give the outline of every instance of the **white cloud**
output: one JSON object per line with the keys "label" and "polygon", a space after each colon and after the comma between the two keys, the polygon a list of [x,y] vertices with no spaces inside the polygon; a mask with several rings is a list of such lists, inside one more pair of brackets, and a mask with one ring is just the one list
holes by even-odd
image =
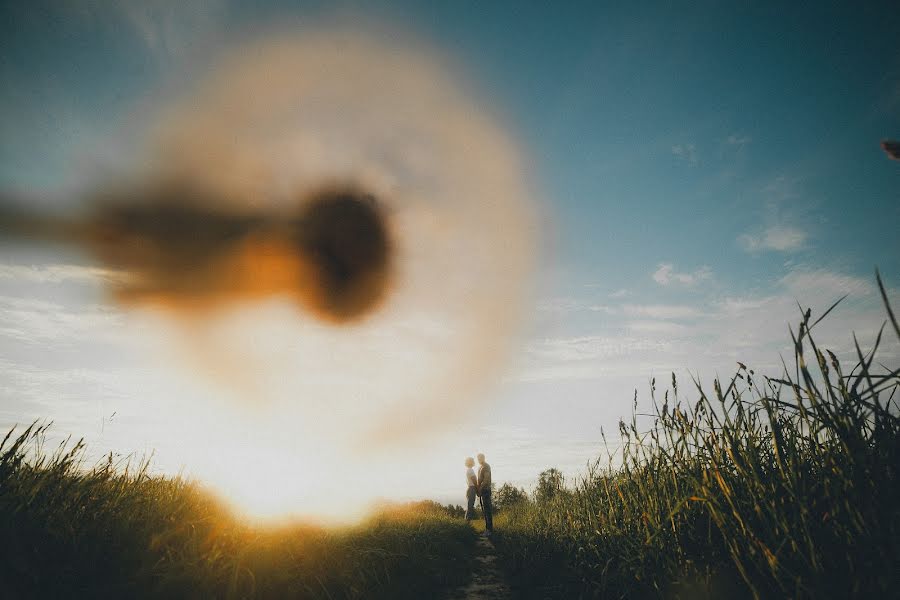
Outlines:
{"label": "white cloud", "polygon": [[736,134],[732,134],[726,138],[725,143],[730,146],[734,146],[739,148],[747,145],[752,142],[752,138],[749,136]]}
{"label": "white cloud", "polygon": [[688,163],[689,165],[694,166],[698,163],[698,158],[695,145],[693,144],[678,144],[671,147],[671,151],[673,156]]}
{"label": "white cloud", "polygon": [[782,204],[787,200],[791,200],[800,197],[801,178],[785,175],[781,175],[771,180],[762,190],[767,199],[767,203],[774,207]]}
{"label": "white cloud", "polygon": [[659,284],[666,286],[672,284],[679,284],[687,286],[692,286],[702,281],[710,279],[712,275],[711,269],[707,266],[702,266],[692,272],[678,272],[672,263],[661,263],[651,277]]}
{"label": "white cloud", "polygon": [[606,314],[616,314],[617,310],[615,307],[606,305],[599,304],[589,305],[588,310],[592,312],[600,312]]}
{"label": "white cloud", "polygon": [[569,381],[598,379],[609,372],[599,361],[589,361],[573,362],[540,362],[519,371],[512,380],[526,383],[555,381]]}
{"label": "white cloud", "polygon": [[803,247],[808,237],[806,232],[796,227],[781,225],[774,225],[758,234],[743,234],[738,237],[738,242],[747,252],[756,252],[764,250],[771,250],[784,252],[799,249]]}
{"label": "white cloud", "polygon": [[65,264],[35,265],[9,264],[0,264],[0,279],[18,280],[36,283],[59,283],[69,281],[87,281],[108,280],[120,278],[121,274],[111,270],[95,267]]}
{"label": "white cloud", "polygon": [[643,337],[608,335],[594,335],[563,338],[554,338],[546,339],[530,347],[530,353],[539,358],[560,361],[569,361],[592,360],[602,358],[632,354],[637,352],[665,350],[668,346],[668,342],[650,338]]}
{"label": "white cloud", "polygon": [[700,316],[702,313],[697,308],[686,305],[665,305],[661,304],[653,305],[641,305],[626,304],[621,307],[625,315],[636,317],[647,317],[653,319],[680,319]]}
{"label": "white cloud", "polygon": [[167,0],[95,0],[68,3],[70,14],[88,21],[101,23],[110,21],[117,26],[123,24],[130,28],[134,35],[152,52],[161,57],[171,57],[178,56],[221,27],[226,14],[227,4],[226,0],[187,0],[178,2]]}
{"label": "white cloud", "polygon": [[[613,377],[642,377],[668,369],[699,371],[704,381],[717,374],[727,375],[739,360],[767,374],[778,375],[781,370],[780,355],[790,363],[792,354],[788,326],[797,324],[802,318],[800,306],[812,309],[814,320],[844,294],[851,294],[831,315],[816,327],[816,338],[821,347],[829,348],[850,365],[856,362],[851,333],[856,332],[864,349],[873,341],[885,314],[873,280],[832,270],[801,267],[771,281],[768,290],[699,299],[696,304],[622,304],[611,308],[624,320],[598,322],[599,329],[589,336],[553,337],[531,343],[519,376],[520,381],[573,380],[596,380]],[[895,346],[883,345],[878,354],[889,362],[900,354]],[[674,267],[664,271],[666,281],[673,280]],[[887,292],[892,299],[897,298],[897,289]]]}
{"label": "white cloud", "polygon": [[122,314],[103,306],[96,305],[75,309],[69,308],[47,301],[0,296],[0,336],[32,343],[51,341],[56,342],[114,337],[120,334],[123,321]]}
{"label": "white cloud", "polygon": [[542,300],[537,303],[536,307],[538,311],[547,313],[564,314],[582,311],[597,312],[601,312],[607,314],[616,314],[616,308],[612,306],[601,304],[593,304],[586,301],[578,300],[571,298],[562,297],[558,298],[551,298]]}
{"label": "white cloud", "polygon": [[678,335],[690,331],[688,327],[682,324],[669,321],[647,319],[649,320],[639,320],[631,321],[627,324],[627,328],[631,331],[650,334],[673,335]]}
{"label": "white cloud", "polygon": [[183,58],[193,50],[215,41],[215,37],[223,31],[229,11],[229,0],[60,0],[52,4],[64,11],[63,17],[67,25],[78,27],[78,34],[89,35],[95,31],[83,31],[86,26],[105,34],[111,29],[124,34],[142,46],[157,59],[167,61]]}
{"label": "white cloud", "polygon": [[793,271],[779,280],[791,296],[803,299],[816,303],[832,301],[845,294],[858,297],[872,295],[876,288],[873,282],[868,279],[846,275],[823,269],[807,271]]}
{"label": "white cloud", "polygon": [[541,300],[536,304],[536,309],[541,312],[556,313],[566,313],[578,310],[583,307],[583,303],[571,298],[560,297],[556,298],[549,298]]}

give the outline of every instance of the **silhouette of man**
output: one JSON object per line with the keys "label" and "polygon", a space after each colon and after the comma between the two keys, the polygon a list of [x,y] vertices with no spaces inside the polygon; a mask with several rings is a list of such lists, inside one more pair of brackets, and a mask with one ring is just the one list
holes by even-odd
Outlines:
{"label": "silhouette of man", "polygon": [[484,514],[486,535],[490,535],[493,529],[492,516],[491,487],[491,470],[490,466],[485,460],[484,454],[480,453],[477,456],[479,466],[477,474],[477,486],[478,494],[481,498],[482,508]]}

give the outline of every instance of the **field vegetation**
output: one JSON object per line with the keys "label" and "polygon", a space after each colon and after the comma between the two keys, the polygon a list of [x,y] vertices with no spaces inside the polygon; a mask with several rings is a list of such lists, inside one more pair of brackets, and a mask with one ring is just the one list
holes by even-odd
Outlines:
{"label": "field vegetation", "polygon": [[621,441],[571,486],[565,486],[560,472],[551,469],[542,473],[533,497],[508,507],[497,519],[497,543],[514,585],[523,597],[684,598],[817,598],[896,597],[900,588],[900,415],[898,408],[900,369],[883,365],[876,357],[882,342],[900,343],[900,329],[878,278],[889,319],[867,354],[856,344],[857,362],[848,372],[831,351],[817,346],[812,333],[819,320],[806,310],[793,337],[794,361],[779,378],[762,377],[741,363],[731,380],[713,382],[711,390],[692,380],[693,398],[689,403],[674,373],[662,397],[652,381],[653,410],[644,429],[637,415],[618,425]]}
{"label": "field vegetation", "polygon": [[291,598],[420,598],[464,584],[468,580],[475,533],[463,520],[449,516],[446,507],[430,502],[383,507],[367,520],[352,527],[320,527],[308,525],[256,526],[243,522],[195,483],[179,478],[150,476],[147,462],[116,468],[112,458],[90,470],[79,469],[84,449],[80,443],[47,454],[42,448],[47,425],[33,425],[15,436],[7,435],[0,452],[0,589],[4,598]]}

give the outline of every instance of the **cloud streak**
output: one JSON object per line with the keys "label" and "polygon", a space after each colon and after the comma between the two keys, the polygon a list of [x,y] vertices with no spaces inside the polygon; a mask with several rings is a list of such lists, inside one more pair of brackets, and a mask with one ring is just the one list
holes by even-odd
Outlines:
{"label": "cloud streak", "polygon": [[623,313],[629,316],[648,317],[652,319],[683,319],[701,316],[702,313],[696,308],[688,305],[667,305],[663,304],[647,305],[643,305],[623,304],[622,309]]}
{"label": "cloud streak", "polygon": [[738,237],[738,244],[746,251],[752,253],[764,251],[772,251],[785,252],[797,250],[803,248],[809,236],[806,232],[796,227],[781,225],[774,225],[757,234],[743,234]]}
{"label": "cloud streak", "polygon": [[71,344],[81,339],[106,339],[120,335],[117,331],[122,323],[122,314],[101,305],[92,305],[76,309],[65,307],[55,302],[35,299],[0,296],[0,335],[29,344],[48,342]]}
{"label": "cloud streak", "polygon": [[586,361],[633,354],[637,352],[653,350],[665,350],[668,346],[667,342],[644,337],[604,335],[593,335],[562,338],[550,338],[531,345],[528,352],[536,357],[557,361]]}
{"label": "cloud streak", "polygon": [[114,281],[123,277],[123,273],[99,267],[68,264],[29,265],[17,264],[0,264],[0,279],[44,284],[45,283],[56,284],[66,282],[93,282]]}
{"label": "cloud streak", "polygon": [[[801,317],[799,305],[819,315],[844,294],[850,295],[830,316],[816,327],[817,342],[851,364],[856,361],[851,332],[856,331],[863,347],[872,342],[885,313],[874,283],[867,279],[828,269],[813,269],[800,267],[770,281],[771,291],[732,295],[712,295],[700,298],[693,304],[623,304],[610,306],[611,314],[624,317],[599,323],[592,336],[563,336],[546,338],[529,346],[528,357],[520,376],[522,381],[587,380],[615,376],[633,377],[636,385],[652,374],[667,370],[700,369],[707,374],[726,374],[733,369],[736,361],[742,361],[771,375],[780,375],[779,354],[790,357],[789,324],[796,324]],[[900,355],[896,348],[886,347],[881,350],[885,359]],[[888,295],[895,307],[899,301],[897,289],[888,289]]]}
{"label": "cloud streak", "polygon": [[731,134],[726,138],[725,143],[730,146],[738,148],[742,148],[748,145],[752,142],[752,138],[750,136],[735,134]]}
{"label": "cloud streak", "polygon": [[676,144],[671,147],[671,152],[673,156],[691,166],[696,166],[699,161],[695,145],[689,143],[687,144]]}
{"label": "cloud streak", "polygon": [[657,283],[663,286],[676,285],[689,286],[693,286],[703,281],[709,280],[712,276],[712,270],[707,266],[702,266],[691,272],[686,272],[678,271],[672,263],[660,263],[652,275],[652,279]]}

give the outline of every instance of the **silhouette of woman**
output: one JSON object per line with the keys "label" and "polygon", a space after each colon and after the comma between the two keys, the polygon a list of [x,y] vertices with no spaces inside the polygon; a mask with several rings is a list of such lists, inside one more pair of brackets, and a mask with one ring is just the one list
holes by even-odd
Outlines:
{"label": "silhouette of woman", "polygon": [[475,511],[474,507],[476,495],[477,479],[473,469],[475,462],[472,457],[465,458],[467,490],[466,491],[466,507],[465,518],[467,522],[475,518]]}

